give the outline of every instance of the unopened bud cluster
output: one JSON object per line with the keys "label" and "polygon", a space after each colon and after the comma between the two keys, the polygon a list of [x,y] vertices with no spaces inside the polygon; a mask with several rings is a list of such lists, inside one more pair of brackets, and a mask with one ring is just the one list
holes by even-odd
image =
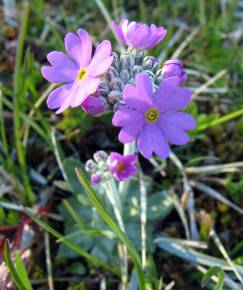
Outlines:
{"label": "unopened bud cluster", "polygon": [[101,150],[96,152],[95,152],[92,159],[87,160],[85,164],[85,170],[89,173],[91,174],[91,183],[94,185],[106,180],[110,178],[110,175],[107,163],[108,156],[106,152]]}

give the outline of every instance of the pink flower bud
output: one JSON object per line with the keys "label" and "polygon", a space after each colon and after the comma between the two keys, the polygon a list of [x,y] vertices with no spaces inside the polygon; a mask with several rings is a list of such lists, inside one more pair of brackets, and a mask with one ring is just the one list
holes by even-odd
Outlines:
{"label": "pink flower bud", "polygon": [[82,108],[85,112],[90,114],[96,116],[104,112],[105,106],[103,99],[100,97],[88,96],[85,100],[81,105]]}
{"label": "pink flower bud", "polygon": [[181,60],[175,59],[170,59],[165,62],[162,69],[162,76],[164,79],[172,77],[179,77],[181,83],[186,81],[187,79],[187,75],[185,71],[183,69],[183,64]]}

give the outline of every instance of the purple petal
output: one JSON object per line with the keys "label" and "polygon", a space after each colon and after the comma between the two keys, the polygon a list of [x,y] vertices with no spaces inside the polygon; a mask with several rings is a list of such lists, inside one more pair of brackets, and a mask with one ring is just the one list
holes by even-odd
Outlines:
{"label": "purple petal", "polygon": [[192,130],[196,128],[196,122],[194,118],[189,114],[184,112],[170,112],[172,113],[167,113],[161,114],[160,119],[160,124],[166,123],[166,124],[168,123],[184,130]]}
{"label": "purple petal", "polygon": [[78,35],[81,41],[81,45],[80,56],[81,54],[80,58],[82,57],[81,63],[82,61],[82,67],[87,67],[89,64],[91,59],[92,51],[92,41],[88,33],[83,29],[79,29],[77,32]]}
{"label": "purple petal", "polygon": [[74,70],[70,70],[67,66],[67,68],[62,68],[62,69],[49,66],[44,66],[41,68],[41,72],[44,78],[48,81],[52,83],[73,82],[77,76],[76,72]]}
{"label": "purple petal", "polygon": [[99,76],[103,74],[108,70],[111,65],[113,60],[113,56],[109,56],[111,57],[108,57],[102,61],[96,64],[97,65],[91,64],[88,68],[88,72],[90,76],[95,77]]}
{"label": "purple petal", "polygon": [[137,146],[140,152],[145,158],[149,159],[152,157],[153,149],[153,145],[151,135],[150,125],[145,125],[139,135],[137,139]]}
{"label": "purple petal", "polygon": [[153,145],[153,149],[156,155],[158,155],[160,158],[165,159],[169,156],[170,150],[168,143],[160,127],[156,124],[150,126],[154,128],[152,128],[151,131],[151,133]]}
{"label": "purple petal", "polygon": [[147,76],[143,73],[139,73],[136,77],[136,87],[133,87],[135,86],[129,84],[125,85],[123,92],[123,98],[128,105],[128,106],[137,110],[141,112],[145,112],[149,107],[153,107],[154,105],[151,97],[152,93],[150,90],[151,88],[151,82]]}
{"label": "purple petal", "polygon": [[75,71],[75,74],[77,74],[79,69],[78,65],[68,57],[65,53],[57,51],[53,51],[47,54],[47,58],[49,62],[53,67],[62,69],[63,70],[67,69],[68,68],[71,72],[71,70]]}
{"label": "purple petal", "polygon": [[146,48],[151,48],[153,47],[163,40],[167,33],[167,30],[165,28],[161,27],[157,27],[156,25],[152,24],[150,28],[151,30],[151,37],[149,46]]}
{"label": "purple petal", "polygon": [[189,137],[182,129],[168,123],[160,123],[160,126],[166,138],[171,144],[178,145],[183,145],[189,142]]}
{"label": "purple petal", "polygon": [[178,93],[173,94],[168,98],[164,101],[160,108],[160,111],[163,112],[174,111],[182,109],[191,101],[191,91],[185,88],[181,88],[176,92]]}
{"label": "purple petal", "polygon": [[138,121],[137,122],[130,124],[126,126],[121,129],[118,137],[119,141],[124,144],[129,143],[136,139],[138,135],[140,130],[142,129],[143,123],[144,122]]}
{"label": "purple petal", "polygon": [[89,66],[89,70],[94,72],[97,66],[102,62],[111,56],[112,49],[111,46],[111,42],[107,40],[104,40],[97,46],[93,57]]}
{"label": "purple petal", "polygon": [[150,79],[146,73],[138,73],[136,76],[136,87],[137,95],[145,101],[150,104],[153,105],[152,101],[151,100],[153,96],[153,90],[152,83]]}
{"label": "purple petal", "polygon": [[113,20],[112,22],[112,26],[116,35],[125,46],[126,42],[122,29],[121,28],[122,23],[126,20],[123,19],[120,24],[121,25],[117,25]]}
{"label": "purple petal", "polygon": [[124,155],[124,159],[126,163],[135,164],[136,163],[138,159],[136,155],[134,154],[129,154],[125,156]]}
{"label": "purple petal", "polygon": [[91,56],[92,50],[92,43],[90,38],[88,34],[83,30],[79,30],[78,32],[80,36],[79,37],[73,33],[68,33],[65,38],[65,47],[68,54],[76,61],[77,61],[81,68],[85,67],[89,64]]}
{"label": "purple petal", "polygon": [[53,90],[49,95],[47,99],[47,105],[49,109],[56,109],[62,106],[66,99],[69,94],[72,87],[73,83],[69,83],[61,86]]}
{"label": "purple petal", "polygon": [[134,122],[141,121],[144,119],[143,115],[142,113],[132,109],[126,108],[122,108],[115,112],[115,113],[112,120],[112,124],[117,127],[122,127]]}
{"label": "purple petal", "polygon": [[65,99],[62,105],[56,112],[56,114],[62,113],[65,110],[70,107],[71,104],[73,100],[76,96],[78,92],[79,89],[78,82],[74,82],[69,93]]}
{"label": "purple petal", "polygon": [[85,80],[81,81],[77,81],[78,85],[78,90],[74,99],[72,100],[71,107],[75,107],[80,106],[85,99],[89,96],[95,93],[101,81],[100,79],[96,78],[86,78]]}

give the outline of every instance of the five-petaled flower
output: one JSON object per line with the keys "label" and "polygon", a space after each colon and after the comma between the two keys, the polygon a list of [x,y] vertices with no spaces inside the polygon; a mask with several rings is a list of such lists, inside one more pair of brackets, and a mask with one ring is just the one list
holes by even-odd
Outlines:
{"label": "five-petaled flower", "polygon": [[69,107],[76,107],[81,105],[87,97],[95,93],[101,81],[99,77],[107,71],[113,60],[111,45],[110,41],[106,40],[102,41],[96,48],[94,55],[92,56],[92,40],[86,31],[82,29],[78,29],[77,34],[72,33],[68,33],[65,38],[65,46],[67,54],[57,51],[50,52],[47,56],[47,58],[51,66],[46,66],[42,67],[42,74],[45,79],[52,83],[61,83],[62,85],[51,92],[48,97],[47,102],[48,108],[53,109],[58,109],[55,113],[61,113]]}
{"label": "five-petaled flower", "polygon": [[169,143],[177,145],[181,145],[185,144],[189,141],[189,137],[184,131],[195,129],[196,123],[194,119],[189,113],[177,111],[182,109],[190,102],[191,94],[188,89],[179,87],[179,81],[178,77],[170,78],[163,80],[154,95],[152,83],[148,76],[144,72],[136,75],[136,86],[128,84],[124,87],[123,94],[123,98],[128,107],[118,109],[115,113],[112,121],[113,125],[122,128],[119,134],[119,140],[123,143],[131,143],[134,139],[141,154],[149,160],[152,156],[153,152],[163,159],[167,158],[170,152]]}
{"label": "five-petaled flower", "polygon": [[135,175],[137,172],[136,164],[137,160],[137,156],[134,154],[129,154],[124,156],[118,153],[114,152],[113,152],[109,155],[108,160],[108,165],[109,169],[113,176],[113,177],[119,181],[124,181],[128,179],[131,176]]}
{"label": "five-petaled flower", "polygon": [[133,48],[140,49],[147,49],[152,48],[160,42],[162,41],[165,36],[167,32],[167,30],[163,27],[158,27],[154,24],[149,25],[151,26],[146,25],[148,24],[138,23],[134,21],[130,22],[126,19],[122,19],[119,25],[117,25],[113,20],[112,25],[114,30],[117,36],[123,44]]}

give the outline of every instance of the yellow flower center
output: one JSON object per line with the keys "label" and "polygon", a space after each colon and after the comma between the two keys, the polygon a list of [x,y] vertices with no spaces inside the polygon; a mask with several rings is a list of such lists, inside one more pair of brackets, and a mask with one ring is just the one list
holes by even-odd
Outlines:
{"label": "yellow flower center", "polygon": [[79,72],[77,78],[80,82],[81,81],[84,80],[87,76],[87,70],[84,68],[82,68]]}
{"label": "yellow flower center", "polygon": [[159,118],[159,111],[155,108],[151,108],[147,110],[145,114],[145,118],[148,123],[153,123],[157,122],[157,121]]}
{"label": "yellow flower center", "polygon": [[116,164],[116,169],[118,173],[122,173],[126,168],[126,167],[123,162],[118,162],[117,166]]}

